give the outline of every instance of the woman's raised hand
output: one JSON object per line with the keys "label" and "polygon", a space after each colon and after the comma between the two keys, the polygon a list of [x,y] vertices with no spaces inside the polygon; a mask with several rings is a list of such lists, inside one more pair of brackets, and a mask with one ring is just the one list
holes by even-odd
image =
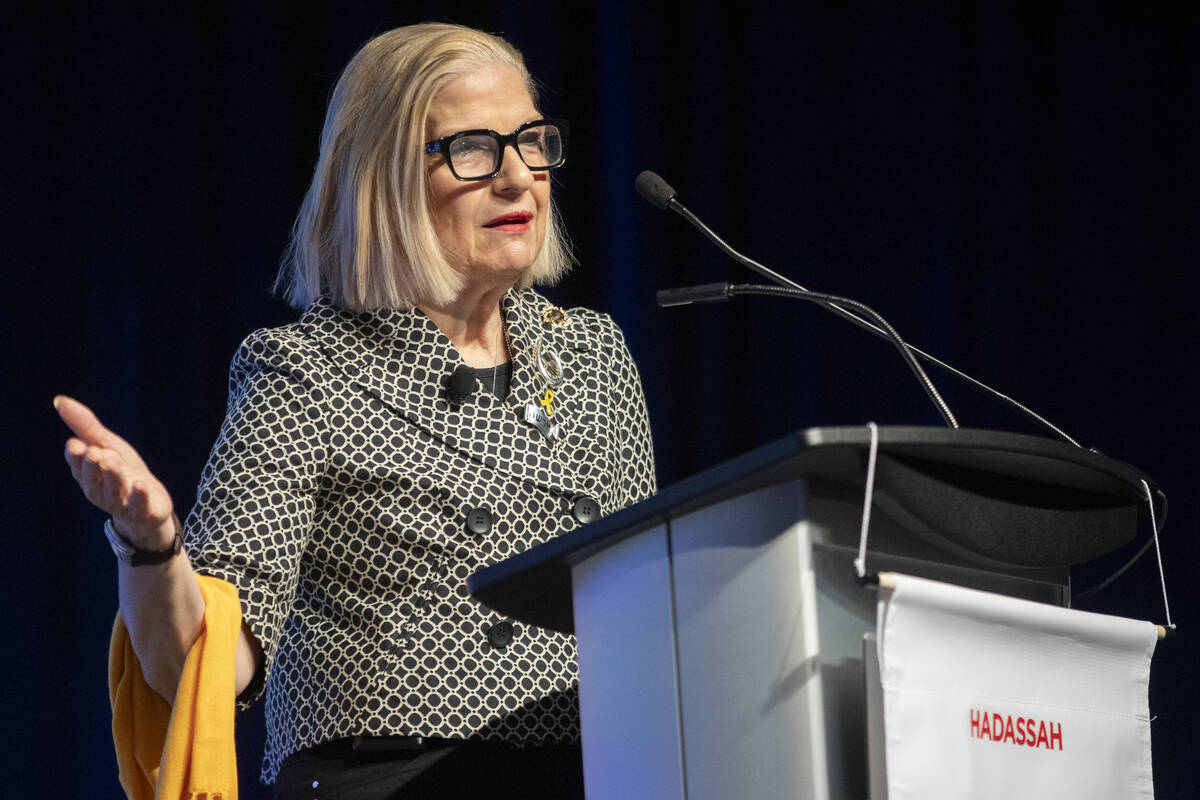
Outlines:
{"label": "woman's raised hand", "polygon": [[169,546],[176,534],[172,519],[173,503],[165,487],[154,476],[132,446],[102,425],[94,413],[84,404],[63,395],[54,397],[54,406],[62,419],[75,435],[67,440],[64,454],[73,476],[90,502],[110,515],[119,533],[138,549],[161,550]]}

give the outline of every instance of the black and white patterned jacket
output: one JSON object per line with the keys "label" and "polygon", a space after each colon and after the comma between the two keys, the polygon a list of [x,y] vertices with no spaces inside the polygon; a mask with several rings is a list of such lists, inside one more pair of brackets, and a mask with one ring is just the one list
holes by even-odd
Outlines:
{"label": "black and white patterned jacket", "polygon": [[[533,290],[512,291],[502,300],[513,356],[511,393],[502,401],[482,390],[458,407],[446,402],[447,377],[462,361],[446,336],[418,309],[353,314],[318,300],[295,324],[254,332],[242,343],[231,365],[228,412],[200,481],[198,498],[186,524],[187,550],[198,572],[227,580],[238,588],[244,619],[265,649],[268,734],[262,778],[272,782],[283,759],[297,750],[347,736],[388,734],[503,739],[520,745],[578,737],[574,638],[507,621],[469,598],[465,578],[475,570],[578,527],[592,499],[606,515],[656,491],[651,441],[642,387],[621,332],[608,316],[584,309],[568,310],[568,324],[556,328],[540,318],[550,304]],[[548,406],[561,438],[553,443],[524,417],[527,402],[544,407],[549,385],[532,359],[536,347],[558,356],[563,376]]]}

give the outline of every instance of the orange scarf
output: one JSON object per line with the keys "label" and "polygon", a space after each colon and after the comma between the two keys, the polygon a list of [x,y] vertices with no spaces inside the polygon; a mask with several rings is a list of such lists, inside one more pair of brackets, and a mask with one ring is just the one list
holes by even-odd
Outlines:
{"label": "orange scarf", "polygon": [[236,753],[234,742],[235,691],[234,669],[236,649],[241,627],[241,611],[235,586],[208,576],[196,576],[205,601],[204,627],[185,661],[174,704],[169,706],[145,681],[121,616],[116,617],[110,648],[109,683],[114,737],[121,784],[130,800],[237,800]]}

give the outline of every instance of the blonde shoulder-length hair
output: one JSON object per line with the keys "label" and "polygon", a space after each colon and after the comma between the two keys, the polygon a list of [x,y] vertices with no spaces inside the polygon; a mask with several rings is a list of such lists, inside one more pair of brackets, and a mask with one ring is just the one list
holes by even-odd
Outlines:
{"label": "blonde shoulder-length hair", "polygon": [[[293,228],[291,241],[284,255],[275,287],[293,307],[303,308],[324,294],[337,306],[357,311],[424,304],[444,305],[457,298],[465,278],[449,265],[429,209],[425,143],[427,115],[435,93],[454,78],[494,63],[510,64],[520,72],[533,102],[537,104],[536,89],[519,51],[500,37],[457,25],[430,23],[397,28],[369,40],[349,62],[333,90],[322,131],[318,164]],[[570,251],[552,202],[544,242],[536,258],[517,283],[518,288],[555,282],[570,267]]]}

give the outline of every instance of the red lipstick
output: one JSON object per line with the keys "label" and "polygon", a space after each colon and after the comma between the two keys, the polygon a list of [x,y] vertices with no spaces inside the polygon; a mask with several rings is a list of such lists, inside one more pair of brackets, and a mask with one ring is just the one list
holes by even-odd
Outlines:
{"label": "red lipstick", "polygon": [[527,230],[529,223],[533,218],[533,214],[529,212],[514,212],[502,215],[486,223],[483,227],[490,229],[503,231],[520,233]]}

